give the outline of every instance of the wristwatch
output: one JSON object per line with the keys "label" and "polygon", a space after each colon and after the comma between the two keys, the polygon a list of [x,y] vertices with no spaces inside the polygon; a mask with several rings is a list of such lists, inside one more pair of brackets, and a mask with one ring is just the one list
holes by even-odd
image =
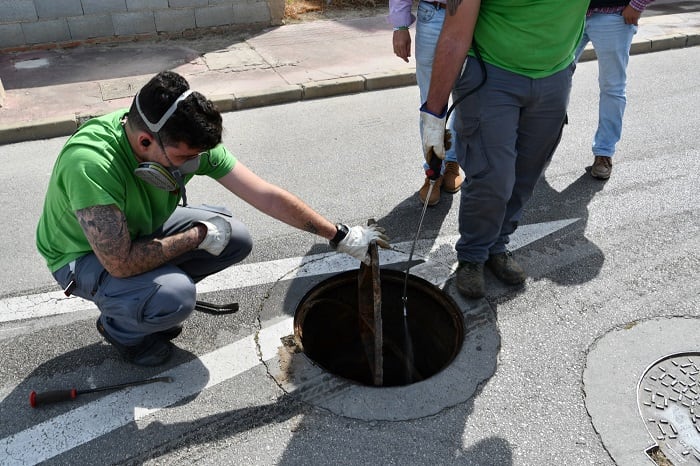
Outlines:
{"label": "wristwatch", "polygon": [[332,249],[336,249],[338,245],[347,235],[350,229],[345,225],[341,223],[337,223],[336,226],[337,231],[335,235],[329,242]]}

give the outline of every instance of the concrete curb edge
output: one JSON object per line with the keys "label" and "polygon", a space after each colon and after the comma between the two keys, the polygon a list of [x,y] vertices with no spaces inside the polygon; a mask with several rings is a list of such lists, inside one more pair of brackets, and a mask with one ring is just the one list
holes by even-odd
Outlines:
{"label": "concrete curb edge", "polygon": [[[412,69],[393,72],[378,72],[366,76],[362,75],[344,77],[312,82],[307,84],[282,86],[251,92],[210,96],[210,100],[215,103],[221,112],[228,112],[313,99],[331,97],[355,93],[407,86],[416,84],[415,73]],[[96,113],[88,116],[80,115],[70,115],[32,122],[23,122],[17,125],[0,125],[0,145],[65,136],[71,135],[86,119],[103,115],[105,113]]]}
{"label": "concrete curb edge", "polygon": [[[382,71],[366,75],[349,76],[295,85],[294,84],[234,95],[219,95],[209,97],[219,108],[221,112],[227,112],[288,103],[319,98],[323,98],[349,94],[415,85],[416,79],[414,70]],[[0,145],[65,136],[71,135],[86,118],[77,115],[51,118],[34,122],[24,122],[17,125],[0,125]],[[700,45],[700,34],[675,34],[656,38],[632,42],[631,55],[690,47]],[[589,47],[581,57],[580,61],[595,60],[595,52]],[[96,114],[90,117],[100,116]]]}

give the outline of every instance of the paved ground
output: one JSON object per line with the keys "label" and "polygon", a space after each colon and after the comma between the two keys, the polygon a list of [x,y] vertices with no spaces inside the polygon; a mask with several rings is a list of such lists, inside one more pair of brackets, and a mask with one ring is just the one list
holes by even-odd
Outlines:
{"label": "paved ground", "polygon": [[[555,159],[538,187],[511,246],[531,274],[524,290],[510,290],[488,276],[488,297],[482,301],[465,301],[455,292],[452,277],[458,198],[446,197],[427,216],[413,273],[434,282],[456,301],[465,319],[465,345],[447,370],[421,384],[376,390],[341,382],[309,366],[304,356],[280,353],[279,338],[293,332],[292,313],[310,287],[333,274],[356,267],[305,236],[256,218],[242,205],[235,209],[257,238],[254,254],[243,264],[202,283],[198,290],[207,300],[238,300],[242,310],[236,315],[216,318],[199,313],[188,321],[173,362],[157,371],[134,370],[121,362],[93,330],[97,312],[90,303],[60,297],[35,256],[29,257],[34,220],[51,165],[51,155],[56,153],[64,138],[3,145],[3,214],[14,221],[0,235],[6,262],[14,265],[0,270],[0,351],[5,357],[0,373],[0,462],[10,464],[291,464],[646,464],[645,450],[659,440],[661,420],[643,416],[645,375],[659,376],[658,360],[680,352],[700,364],[698,339],[700,311],[699,262],[697,109],[700,48],[682,48],[649,55],[636,54],[631,63],[630,106],[613,178],[605,184],[592,179],[584,170],[595,120],[590,104],[596,99],[594,63],[584,63],[578,68],[570,111],[571,121]],[[276,78],[277,98],[290,95],[300,102],[225,113],[226,141],[253,168],[339,218],[361,221],[372,216],[391,231],[394,250],[383,255],[381,263],[402,268],[420,211],[414,193],[417,138],[415,127],[415,87],[362,93],[385,59],[368,57],[360,73],[345,75],[315,51],[316,66],[281,65],[270,75],[269,63],[249,72]],[[99,75],[107,66],[87,66],[81,75],[93,78],[71,84],[71,73],[85,64],[85,56],[66,67],[62,85],[8,90],[7,104],[21,94],[45,97],[42,117],[76,104],[62,124],[73,126],[83,98],[96,113],[121,99],[103,99],[109,92],[129,94],[134,76]],[[320,30],[331,30],[356,47],[371,36],[375,48],[390,44],[382,18],[361,18],[339,23],[293,25],[255,36],[271,50],[291,42],[292,31],[303,31],[311,47],[323,42]],[[27,392],[72,385],[95,386],[159,374],[173,375],[175,383],[85,397],[40,411],[27,408]],[[158,66],[196,56],[178,69],[209,69],[216,55],[249,56],[250,49],[221,45],[203,55],[190,50],[155,49]],[[679,449],[669,454],[678,465],[697,463],[695,426],[671,420],[681,434],[665,442]],[[663,25],[696,23],[695,3],[665,3]],[[307,88],[343,94],[344,76],[362,76],[365,87],[351,95],[307,102]],[[207,72],[188,75],[198,89],[221,90],[227,83],[203,79]],[[2,134],[40,134],[47,126],[36,119]],[[325,189],[305,180],[305,169],[322,167]],[[215,200],[221,192],[194,184],[191,197]],[[688,405],[698,380],[692,369],[685,382]],[[341,187],[348,185],[368,195],[360,204]],[[249,88],[248,104],[271,93]],[[387,76],[412,79],[411,65]],[[24,82],[47,80],[41,72],[27,74]],[[657,37],[651,43],[679,44],[678,39]],[[245,91],[238,91],[221,100],[234,104]],[[222,65],[218,78],[237,72]],[[332,76],[321,81],[304,80],[311,76]],[[298,48],[298,63],[309,62]],[[641,32],[661,26],[648,22]],[[687,33],[683,45],[698,39]],[[352,160],[353,170],[338,170]],[[269,133],[272,123],[287,122]],[[301,146],[308,160],[298,161]],[[652,410],[667,415],[665,405]],[[260,84],[252,77],[244,85]]]}

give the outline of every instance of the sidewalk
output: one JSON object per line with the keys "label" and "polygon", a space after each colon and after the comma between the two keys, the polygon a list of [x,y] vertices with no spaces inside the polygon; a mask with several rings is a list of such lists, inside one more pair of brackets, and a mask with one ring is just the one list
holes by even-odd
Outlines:
{"label": "sidewalk", "polygon": [[[136,91],[157,72],[171,68],[185,77],[193,88],[208,96],[225,112],[249,108],[415,84],[415,62],[405,63],[393,55],[391,47],[391,30],[382,13],[376,16],[338,20],[321,20],[272,28],[242,38],[210,37],[194,40],[150,41],[79,47],[66,50],[41,50],[0,55],[0,144],[70,135],[85,119],[129,106]],[[633,42],[632,53],[637,54],[700,45],[700,8],[691,2],[653,2],[642,17],[639,30]],[[583,55],[582,60],[593,59],[592,49]]]}

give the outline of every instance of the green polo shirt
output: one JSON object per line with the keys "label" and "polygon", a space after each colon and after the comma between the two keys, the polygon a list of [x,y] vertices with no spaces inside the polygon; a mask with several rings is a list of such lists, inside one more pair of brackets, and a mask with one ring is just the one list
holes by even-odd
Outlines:
{"label": "green polo shirt", "polygon": [[474,36],[484,61],[517,74],[533,78],[540,78],[550,76],[569,66],[574,61],[574,53],[582,37],[589,0],[482,0]]}
{"label": "green polo shirt", "polygon": [[[36,231],[36,242],[38,250],[45,259],[50,271],[54,272],[75,259],[92,251],[74,212],[95,205],[115,205],[125,214],[131,239],[149,235],[156,231],[174,211],[180,199],[180,192],[166,192],[143,181],[133,174],[138,162],[130,146],[124,129],[120,122],[127,110],[121,110],[88,121],[66,142],[55,163],[46,194],[43,210]],[[185,184],[195,175],[206,175],[216,180],[228,173],[235,165],[236,159],[223,145],[219,145],[201,157],[198,172],[185,176]]]}

